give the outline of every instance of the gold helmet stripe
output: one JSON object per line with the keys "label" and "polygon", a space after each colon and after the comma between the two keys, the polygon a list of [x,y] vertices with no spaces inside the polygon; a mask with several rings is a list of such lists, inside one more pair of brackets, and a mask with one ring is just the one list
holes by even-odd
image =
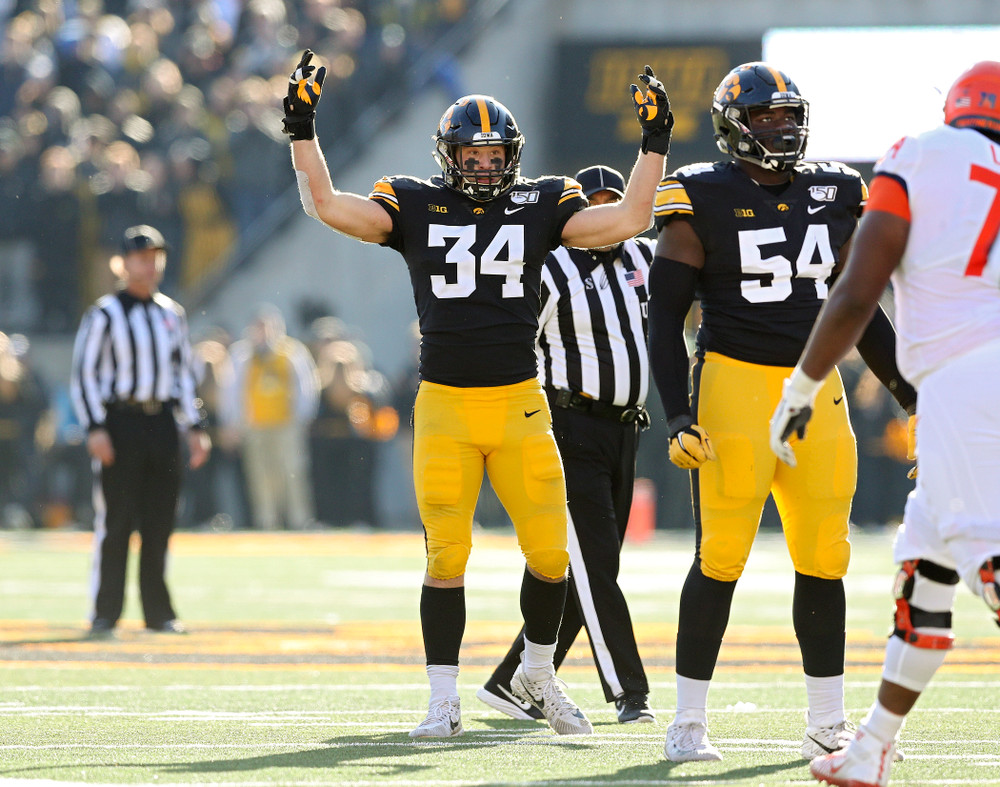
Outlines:
{"label": "gold helmet stripe", "polygon": [[481,99],[477,99],[477,105],[479,109],[481,128],[482,132],[487,133],[491,131],[488,108],[485,102]]}
{"label": "gold helmet stripe", "polygon": [[770,66],[766,66],[774,78],[776,85],[777,92],[787,92],[788,88],[781,73],[777,70]]}

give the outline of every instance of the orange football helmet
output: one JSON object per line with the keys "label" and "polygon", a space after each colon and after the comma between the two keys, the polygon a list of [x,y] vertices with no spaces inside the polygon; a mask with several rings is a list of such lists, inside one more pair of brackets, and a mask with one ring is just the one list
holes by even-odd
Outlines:
{"label": "orange football helmet", "polygon": [[947,95],[944,109],[945,123],[954,127],[963,128],[971,127],[996,134],[1000,133],[1000,61],[981,61],[966,71],[954,82]]}

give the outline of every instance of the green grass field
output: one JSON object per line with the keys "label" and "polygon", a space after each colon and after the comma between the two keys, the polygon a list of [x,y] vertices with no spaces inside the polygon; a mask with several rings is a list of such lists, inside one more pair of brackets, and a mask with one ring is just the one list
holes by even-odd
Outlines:
{"label": "green grass field", "polygon": [[[559,738],[541,723],[514,721],[480,704],[473,695],[518,629],[517,603],[522,564],[512,536],[478,533],[468,576],[469,621],[462,653],[463,737],[447,742],[413,742],[406,734],[424,715],[427,697],[417,610],[423,564],[420,534],[178,534],[173,543],[170,580],[179,613],[192,631],[187,637],[143,632],[132,578],[120,636],[110,643],[85,640],[90,561],[88,533],[0,533],[0,784],[412,785],[434,787],[515,783],[552,785],[657,784],[713,785],[814,784],[800,755],[805,695],[790,619],[791,568],[780,535],[762,534],[740,585],[710,699],[711,736],[726,757],[723,763],[672,764],[663,760],[662,743],[674,702],[673,647],[679,589],[690,562],[690,536],[658,536],[650,542],[625,545],[622,575],[659,718],[655,725],[619,725],[601,693],[585,640],[574,651],[560,673],[595,725],[595,736]],[[1000,682],[996,632],[981,602],[962,590],[956,613],[958,645],[908,721],[902,737],[907,759],[893,770],[894,785],[1000,785]],[[874,696],[890,612],[891,532],[856,534],[848,582],[848,709],[857,721]]]}

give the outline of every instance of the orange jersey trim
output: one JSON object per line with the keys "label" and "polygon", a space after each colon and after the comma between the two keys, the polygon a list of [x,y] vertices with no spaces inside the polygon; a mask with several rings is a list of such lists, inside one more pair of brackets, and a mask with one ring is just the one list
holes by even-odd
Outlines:
{"label": "orange jersey trim", "polygon": [[883,174],[876,174],[871,183],[870,192],[866,207],[866,212],[876,210],[884,211],[911,222],[911,216],[907,193],[904,183],[895,177]]}

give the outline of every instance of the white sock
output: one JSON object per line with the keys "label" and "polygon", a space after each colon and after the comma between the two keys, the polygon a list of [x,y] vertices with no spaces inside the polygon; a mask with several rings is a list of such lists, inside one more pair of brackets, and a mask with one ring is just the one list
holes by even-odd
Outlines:
{"label": "white sock", "polygon": [[677,698],[677,707],[676,720],[683,723],[688,722],[699,722],[707,724],[707,697],[710,686],[710,680],[703,680],[688,678],[677,674],[676,678]]}
{"label": "white sock", "polygon": [[430,683],[431,694],[429,704],[432,705],[449,697],[458,696],[457,685],[457,679],[459,672],[459,666],[443,665],[427,665],[426,670]]}
{"label": "white sock", "polygon": [[808,724],[813,726],[826,727],[831,727],[846,719],[846,713],[844,705],[844,674],[835,676],[823,677],[816,677],[805,675],[809,712]]}
{"label": "white sock", "polygon": [[538,644],[525,639],[522,659],[525,673],[529,678],[536,679],[555,674],[554,663],[554,656],[556,643],[545,645]]}
{"label": "white sock", "polygon": [[896,714],[888,710],[877,701],[876,701],[861,724],[873,735],[884,742],[894,741],[903,724],[905,717]]}

